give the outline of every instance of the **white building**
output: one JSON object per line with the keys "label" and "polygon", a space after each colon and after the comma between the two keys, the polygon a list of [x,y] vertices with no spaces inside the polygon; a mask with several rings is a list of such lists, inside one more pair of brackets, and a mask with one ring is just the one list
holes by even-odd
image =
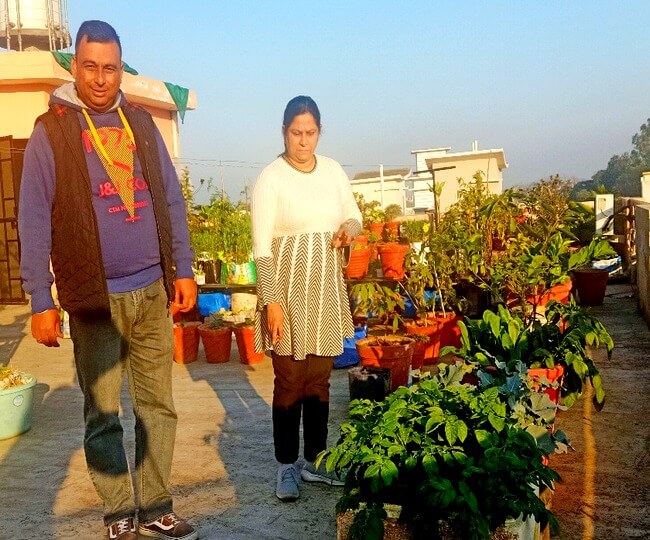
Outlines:
{"label": "white building", "polygon": [[379,171],[369,171],[356,174],[350,182],[354,192],[362,194],[366,201],[379,201],[383,209],[392,204],[396,204],[402,207],[404,215],[426,212],[433,209],[435,204],[433,190],[434,182],[439,194],[439,211],[443,213],[458,200],[462,180],[466,183],[472,183],[477,172],[480,172],[490,191],[495,194],[502,193],[502,172],[507,166],[503,149],[478,150],[478,143],[474,140],[471,151],[463,152],[450,152],[451,148],[447,147],[411,151],[416,160],[415,169],[404,168],[385,170],[380,166]]}

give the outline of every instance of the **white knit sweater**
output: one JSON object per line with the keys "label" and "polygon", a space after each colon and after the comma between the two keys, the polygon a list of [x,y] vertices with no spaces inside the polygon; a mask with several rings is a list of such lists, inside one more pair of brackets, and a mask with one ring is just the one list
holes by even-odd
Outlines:
{"label": "white knit sweater", "polygon": [[342,353],[342,337],[350,337],[353,333],[349,304],[342,274],[340,252],[331,247],[332,235],[344,224],[354,236],[361,229],[361,217],[347,176],[339,164],[332,159],[318,155],[316,169],[309,174],[295,170],[283,158],[278,158],[262,171],[253,190],[251,206],[253,233],[253,252],[257,267],[258,280],[257,287],[259,313],[256,322],[256,345],[258,350],[266,350],[272,347],[266,326],[264,306],[271,302],[279,302],[282,306],[285,318],[282,341],[274,347],[277,353],[301,359],[310,354],[333,356]]}

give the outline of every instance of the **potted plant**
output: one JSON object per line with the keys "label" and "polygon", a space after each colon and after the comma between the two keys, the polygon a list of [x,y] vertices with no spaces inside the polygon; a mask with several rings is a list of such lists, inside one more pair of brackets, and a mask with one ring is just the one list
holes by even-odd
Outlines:
{"label": "potted plant", "polygon": [[223,319],[231,324],[235,337],[241,363],[249,365],[256,364],[264,360],[265,356],[264,352],[255,352],[255,328],[254,324],[255,308],[248,308],[235,313],[231,312],[226,312],[222,315]]}
{"label": "potted plant", "polygon": [[33,389],[36,384],[36,379],[33,375],[19,371],[9,366],[0,366],[0,440],[11,438],[30,430],[32,423],[33,399]]}
{"label": "potted plant", "polygon": [[[571,299],[566,305],[552,300],[547,306],[544,323],[539,320],[525,321],[520,314],[513,312],[500,305],[497,312],[486,310],[481,319],[475,320],[466,319],[458,324],[461,330],[461,348],[450,348],[446,351],[482,367],[493,366],[496,370],[506,366],[511,371],[515,370],[517,362],[523,362],[527,368],[542,368],[558,373],[557,366],[562,366],[561,396],[564,407],[571,407],[582,393],[586,382],[590,381],[594,389],[594,403],[599,411],[605,403],[605,393],[600,374],[589,353],[588,347],[605,347],[609,356],[614,348],[613,340],[600,321],[582,309]],[[554,377],[550,371],[544,377],[549,381]]]}
{"label": "potted plant", "polygon": [[183,364],[188,364],[197,360],[198,356],[200,336],[199,335],[199,327],[201,323],[198,321],[185,321],[181,320],[173,323],[174,341],[174,349],[173,358],[176,363]]}
{"label": "potted plant", "polygon": [[405,276],[405,258],[409,249],[408,245],[395,242],[385,242],[379,244],[377,247],[381,263],[383,277],[400,280]]}
{"label": "potted plant", "polygon": [[416,219],[414,220],[409,220],[401,222],[401,237],[407,241],[415,252],[420,252],[421,244],[424,240],[430,228],[428,220],[420,219]]}
{"label": "potted plant", "polygon": [[197,286],[204,285],[206,284],[206,274],[203,268],[202,267],[198,267],[193,269],[194,277],[197,284]]}
{"label": "potted plant", "polygon": [[222,310],[212,313],[207,317],[205,322],[198,327],[206,358],[207,363],[225,363],[230,359],[230,355],[232,340],[232,324],[224,319],[224,315],[228,311]]}
{"label": "potted plant", "polygon": [[320,460],[325,459],[328,470],[347,471],[344,492],[335,509],[339,515],[352,510],[354,516],[346,538],[353,539],[383,538],[387,504],[399,507],[398,523],[408,524],[414,538],[489,538],[491,533],[502,531],[509,519],[525,519],[531,516],[539,523],[555,519],[538,496],[538,490],[558,480],[558,475],[542,463],[543,452],[529,433],[517,425],[517,420],[508,414],[508,407],[495,387],[485,388],[460,383],[461,366],[443,367],[440,376],[423,379],[418,385],[399,389],[382,401],[358,400],[351,402],[348,422],[342,424],[338,445],[321,453]]}
{"label": "potted plant", "polygon": [[374,367],[385,367],[391,370],[391,386],[393,390],[408,383],[408,379],[414,345],[414,340],[406,336],[396,334],[400,324],[401,317],[399,312],[404,309],[404,301],[399,292],[387,286],[372,282],[355,284],[351,289],[350,294],[356,304],[354,311],[366,314],[370,313],[376,316],[384,325],[383,335],[373,335],[357,340],[355,344],[362,365]]}
{"label": "potted plant", "polygon": [[595,306],[602,305],[605,294],[609,276],[609,271],[605,269],[593,268],[594,261],[616,258],[618,255],[608,242],[600,236],[594,236],[588,245],[580,249],[575,256],[574,263],[572,269],[572,277],[575,282],[579,300],[581,305],[590,306]]}
{"label": "potted plant", "polygon": [[365,238],[365,242],[357,237],[354,239],[348,250],[349,256],[344,268],[345,275],[347,279],[358,279],[364,277],[368,272],[371,254],[371,249],[367,244],[368,240],[366,235]]}
{"label": "potted plant", "polygon": [[221,282],[231,284],[251,284],[257,281],[255,264],[252,259],[252,227],[250,213],[248,209],[243,203],[239,203],[233,210],[227,221],[222,224],[223,247],[221,252],[222,264]]}
{"label": "potted plant", "polygon": [[384,211],[384,219],[385,223],[384,228],[385,240],[388,242],[397,242],[399,239],[400,222],[396,218],[402,215],[402,210],[400,206],[396,204],[389,204]]}
{"label": "potted plant", "polygon": [[461,309],[462,301],[458,299],[452,279],[454,271],[453,259],[449,255],[452,251],[452,240],[442,227],[435,231],[429,229],[418,254],[412,250],[407,256],[406,267],[406,277],[401,283],[408,298],[415,308],[415,319],[405,324],[408,333],[426,334],[430,336],[430,342],[425,355],[425,364],[435,362],[439,355],[440,347],[459,344],[459,333],[456,324],[460,318],[455,311]]}
{"label": "potted plant", "polygon": [[355,192],[354,194],[355,200],[362,216],[362,224],[364,228],[377,236],[381,241],[385,218],[385,214],[381,207],[381,203],[375,200],[367,202],[362,194]]}

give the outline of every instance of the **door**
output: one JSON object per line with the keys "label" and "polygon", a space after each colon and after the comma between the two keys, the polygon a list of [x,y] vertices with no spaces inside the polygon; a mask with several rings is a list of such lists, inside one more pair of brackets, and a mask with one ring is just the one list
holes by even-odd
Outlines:
{"label": "door", "polygon": [[14,139],[10,136],[0,137],[0,304],[11,304],[26,303],[25,293],[22,289],[19,269],[20,259],[20,246],[18,237],[17,216],[19,186],[22,172],[23,156],[26,145],[28,139]]}

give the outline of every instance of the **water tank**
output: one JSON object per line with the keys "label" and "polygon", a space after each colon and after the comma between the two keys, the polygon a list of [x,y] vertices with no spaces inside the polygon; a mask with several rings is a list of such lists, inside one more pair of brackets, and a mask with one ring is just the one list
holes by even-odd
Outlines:
{"label": "water tank", "polygon": [[66,0],[0,0],[0,47],[10,50],[58,50],[70,47],[70,36],[68,28],[67,9]]}

